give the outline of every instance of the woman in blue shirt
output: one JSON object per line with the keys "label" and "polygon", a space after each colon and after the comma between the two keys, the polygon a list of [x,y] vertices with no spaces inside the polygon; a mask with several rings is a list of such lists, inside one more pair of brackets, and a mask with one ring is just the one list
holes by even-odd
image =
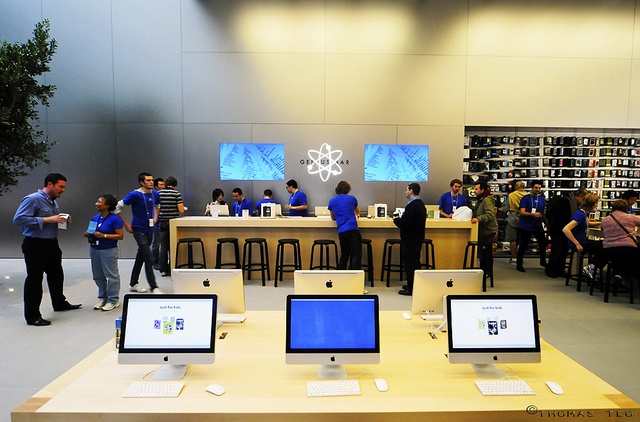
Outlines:
{"label": "woman in blue shirt", "polygon": [[360,212],[357,199],[353,196],[348,194],[352,188],[347,181],[340,181],[335,189],[336,196],[330,199],[328,206],[332,219],[336,221],[338,228],[338,233],[341,251],[341,256],[338,265],[338,269],[347,269],[347,262],[350,270],[357,270],[361,269],[362,251],[362,239],[357,222]]}
{"label": "woman in blue shirt", "polygon": [[604,256],[602,242],[588,240],[587,232],[589,225],[588,214],[595,209],[600,199],[598,195],[589,193],[585,195],[579,208],[573,215],[569,223],[562,230],[567,237],[569,242],[569,249],[576,250],[580,253],[589,253],[593,257],[590,263],[582,270],[588,277],[592,278],[596,267],[601,269],[606,263],[606,257]]}
{"label": "woman in blue shirt", "polygon": [[117,200],[112,194],[105,194],[98,198],[95,204],[96,210],[100,213],[93,217],[85,234],[90,244],[90,255],[93,278],[98,288],[98,303],[94,306],[95,310],[109,311],[119,306],[120,278],[118,268],[118,255],[117,242],[124,238],[123,219],[112,213],[116,208]]}

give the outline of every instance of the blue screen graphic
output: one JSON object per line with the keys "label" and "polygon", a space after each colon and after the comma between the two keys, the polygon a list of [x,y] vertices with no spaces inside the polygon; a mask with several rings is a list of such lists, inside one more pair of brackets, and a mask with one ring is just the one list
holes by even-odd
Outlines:
{"label": "blue screen graphic", "polygon": [[401,181],[411,182],[428,181],[429,155],[429,145],[404,145],[382,144],[365,144],[364,149],[364,181],[390,181],[394,182]]}
{"label": "blue screen graphic", "polygon": [[291,340],[290,345],[292,350],[333,350],[364,349],[374,349],[376,345],[375,314],[375,301],[359,300],[355,301],[343,300],[296,300],[291,302]]}
{"label": "blue screen graphic", "polygon": [[220,180],[284,180],[284,144],[260,144],[238,143],[220,143]]}

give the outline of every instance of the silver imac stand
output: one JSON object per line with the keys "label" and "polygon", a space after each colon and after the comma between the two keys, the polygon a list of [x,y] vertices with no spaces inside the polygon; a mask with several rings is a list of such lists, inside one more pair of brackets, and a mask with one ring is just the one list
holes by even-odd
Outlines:
{"label": "silver imac stand", "polygon": [[346,380],[348,377],[345,366],[340,365],[320,365],[320,368],[318,369],[317,378],[324,380]]}
{"label": "silver imac stand", "polygon": [[487,378],[500,379],[506,377],[506,373],[499,368],[494,364],[471,364],[476,374],[480,378]]}
{"label": "silver imac stand", "polygon": [[179,365],[165,364],[155,372],[151,379],[158,380],[178,380],[184,378],[189,365]]}

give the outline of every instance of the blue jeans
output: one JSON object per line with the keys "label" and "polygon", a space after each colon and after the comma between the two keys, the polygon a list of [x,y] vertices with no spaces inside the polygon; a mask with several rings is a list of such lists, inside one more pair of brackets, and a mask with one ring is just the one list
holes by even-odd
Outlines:
{"label": "blue jeans", "polygon": [[118,247],[106,249],[97,249],[90,246],[90,256],[93,279],[98,288],[98,299],[105,299],[110,303],[117,303],[119,300],[120,284],[120,279],[118,267]]}
{"label": "blue jeans", "polygon": [[154,234],[135,231],[134,230],[133,235],[138,245],[138,249],[132,271],[131,275],[130,284],[132,286],[138,283],[139,277],[144,264],[146,277],[150,287],[152,290],[157,288],[152,262],[151,248],[150,248]]}
{"label": "blue jeans", "polygon": [[160,226],[156,224],[155,226],[154,224],[153,239],[151,248],[152,254],[152,260],[153,266],[157,266],[159,263],[160,240]]}

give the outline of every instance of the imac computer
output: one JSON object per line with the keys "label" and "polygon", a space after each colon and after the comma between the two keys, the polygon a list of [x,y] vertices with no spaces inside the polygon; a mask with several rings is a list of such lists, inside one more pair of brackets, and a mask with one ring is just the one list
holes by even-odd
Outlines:
{"label": "imac computer", "polygon": [[486,378],[503,378],[505,373],[494,365],[504,363],[540,363],[541,356],[536,295],[447,295],[446,300],[448,328],[448,358],[450,363],[471,364],[479,377]]}
{"label": "imac computer", "polygon": [[159,364],[164,365],[154,374],[153,379],[179,379],[183,378],[190,364],[212,364],[215,359],[216,311],[217,295],[190,295],[168,294],[157,295],[143,294],[126,294],[124,298],[120,342],[118,350],[118,364]]}
{"label": "imac computer", "polygon": [[229,210],[229,206],[227,205],[209,205],[209,214],[213,217],[225,216],[229,216],[230,215]]}
{"label": "imac computer", "polygon": [[478,269],[468,269],[464,270],[415,270],[414,283],[411,308],[411,313],[415,315],[428,315],[434,320],[446,321],[444,301],[444,296],[451,294],[459,294],[473,295],[482,293],[482,281],[483,271]]}
{"label": "imac computer", "polygon": [[218,296],[217,306],[218,316],[218,323],[223,322],[230,322],[226,319],[234,319],[231,315],[242,315],[246,312],[244,289],[243,273],[241,269],[173,269],[171,273],[174,288],[174,292],[178,294],[214,294]]}
{"label": "imac computer", "polygon": [[285,359],[287,364],[320,364],[317,375],[319,379],[347,379],[347,373],[344,364],[376,364],[380,362],[379,308],[378,295],[287,295],[286,314],[286,348]]}
{"label": "imac computer", "polygon": [[296,270],[294,273],[294,294],[364,294],[364,270]]}

